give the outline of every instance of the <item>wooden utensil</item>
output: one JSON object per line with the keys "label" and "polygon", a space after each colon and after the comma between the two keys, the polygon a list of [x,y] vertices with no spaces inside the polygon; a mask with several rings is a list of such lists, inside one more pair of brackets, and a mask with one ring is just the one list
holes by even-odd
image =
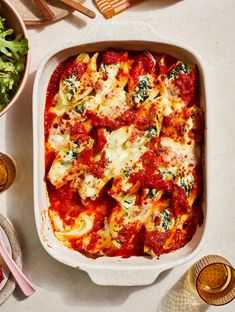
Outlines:
{"label": "wooden utensil", "polygon": [[32,1],[36,7],[44,17],[47,21],[52,21],[56,18],[55,17],[53,13],[49,7],[44,0],[32,0]]}
{"label": "wooden utensil", "polygon": [[87,8],[80,4],[75,2],[72,0],[60,0],[60,1],[76,10],[85,15],[91,18],[95,18],[96,16],[95,12]]}
{"label": "wooden utensil", "polygon": [[99,9],[106,19],[112,18],[114,16],[124,11],[130,7],[135,5],[143,1],[144,0],[95,0],[96,3]]}
{"label": "wooden utensil", "polygon": [[[25,25],[30,26],[48,24],[48,22],[39,10],[34,4],[32,1],[26,0],[8,0],[18,12],[23,20],[24,20]],[[61,3],[60,4],[58,0],[51,0],[47,2],[46,2],[48,6],[54,15],[54,20],[51,22],[54,22],[66,17],[67,16],[71,14],[75,10],[65,4]],[[86,1],[84,0],[76,0],[78,3],[82,4]]]}

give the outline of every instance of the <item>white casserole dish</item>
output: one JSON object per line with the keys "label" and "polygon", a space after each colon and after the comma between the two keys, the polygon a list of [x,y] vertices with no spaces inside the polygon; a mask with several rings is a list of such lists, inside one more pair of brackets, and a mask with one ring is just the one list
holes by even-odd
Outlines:
{"label": "white casserole dish", "polygon": [[[64,246],[54,237],[47,214],[49,204],[47,195],[46,186],[44,179],[45,170],[44,153],[44,109],[47,87],[51,74],[59,63],[71,56],[76,55],[81,52],[91,52],[103,50],[110,47],[115,48],[131,50],[141,50],[160,51],[174,56],[184,61],[197,64],[200,74],[200,88],[201,104],[205,110],[206,99],[205,92],[205,70],[199,56],[195,52],[190,49],[158,39],[155,32],[152,27],[144,23],[125,23],[121,24],[113,23],[108,24],[109,33],[104,33],[105,26],[101,24],[88,31],[85,38],[75,43],[65,44],[47,54],[42,61],[37,71],[34,84],[33,97],[33,120],[34,142],[34,204],[36,224],[39,237],[43,246],[49,254],[59,261],[76,268],[86,271],[94,282],[101,285],[123,285],[127,286],[136,285],[147,285],[153,283],[159,274],[163,271],[185,262],[193,258],[199,251],[205,238],[205,230],[208,217],[205,208],[206,204],[205,197],[205,189],[203,201],[204,221],[202,226],[198,228],[192,240],[184,247],[170,254],[161,255],[159,259],[150,259],[142,257],[132,257],[128,258],[112,257],[103,257],[96,259],[90,259],[79,253]],[[206,184],[206,178],[204,173],[204,189]]]}

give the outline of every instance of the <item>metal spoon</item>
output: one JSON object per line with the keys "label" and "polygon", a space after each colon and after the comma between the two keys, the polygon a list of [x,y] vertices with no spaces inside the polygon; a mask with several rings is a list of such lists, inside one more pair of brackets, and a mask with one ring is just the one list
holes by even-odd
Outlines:
{"label": "metal spoon", "polygon": [[22,291],[26,296],[28,296],[32,295],[35,291],[34,287],[32,285],[27,278],[23,273],[18,267],[14,261],[8,253],[8,252],[5,247],[2,239],[1,230],[0,232],[0,253],[1,255],[14,277]]}

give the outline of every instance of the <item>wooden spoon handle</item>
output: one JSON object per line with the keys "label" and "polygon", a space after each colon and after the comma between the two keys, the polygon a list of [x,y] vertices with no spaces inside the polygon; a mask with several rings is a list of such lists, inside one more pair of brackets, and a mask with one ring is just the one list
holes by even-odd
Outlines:
{"label": "wooden spoon handle", "polygon": [[96,16],[95,12],[87,8],[82,5],[71,0],[59,0],[62,2],[76,10],[85,15],[91,18],[95,18]]}
{"label": "wooden spoon handle", "polygon": [[53,13],[49,7],[44,0],[32,0],[37,9],[39,10],[47,21],[52,21],[56,18],[55,17]]}

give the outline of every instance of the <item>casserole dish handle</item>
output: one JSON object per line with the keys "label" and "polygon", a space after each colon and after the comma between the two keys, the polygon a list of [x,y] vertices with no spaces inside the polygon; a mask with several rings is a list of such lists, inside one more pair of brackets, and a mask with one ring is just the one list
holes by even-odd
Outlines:
{"label": "casserole dish handle", "polygon": [[86,271],[91,279],[94,283],[99,285],[114,286],[136,286],[147,285],[151,284],[156,280],[158,276],[163,270],[149,269],[143,268],[141,269],[132,267],[126,268],[120,269],[122,268],[111,268],[109,269],[101,267],[97,268],[85,268],[81,266],[79,269]]}
{"label": "casserole dish handle", "polygon": [[[86,42],[96,42],[98,37],[100,41],[121,41],[125,40],[134,41],[142,40],[155,41],[160,38],[158,37],[156,32],[152,26],[146,23],[142,22],[124,22],[120,23],[112,22],[108,24],[106,23],[100,23],[95,26],[89,28],[84,37]],[[160,40],[166,42],[166,41],[162,39]],[[108,26],[108,31],[106,30]]]}

